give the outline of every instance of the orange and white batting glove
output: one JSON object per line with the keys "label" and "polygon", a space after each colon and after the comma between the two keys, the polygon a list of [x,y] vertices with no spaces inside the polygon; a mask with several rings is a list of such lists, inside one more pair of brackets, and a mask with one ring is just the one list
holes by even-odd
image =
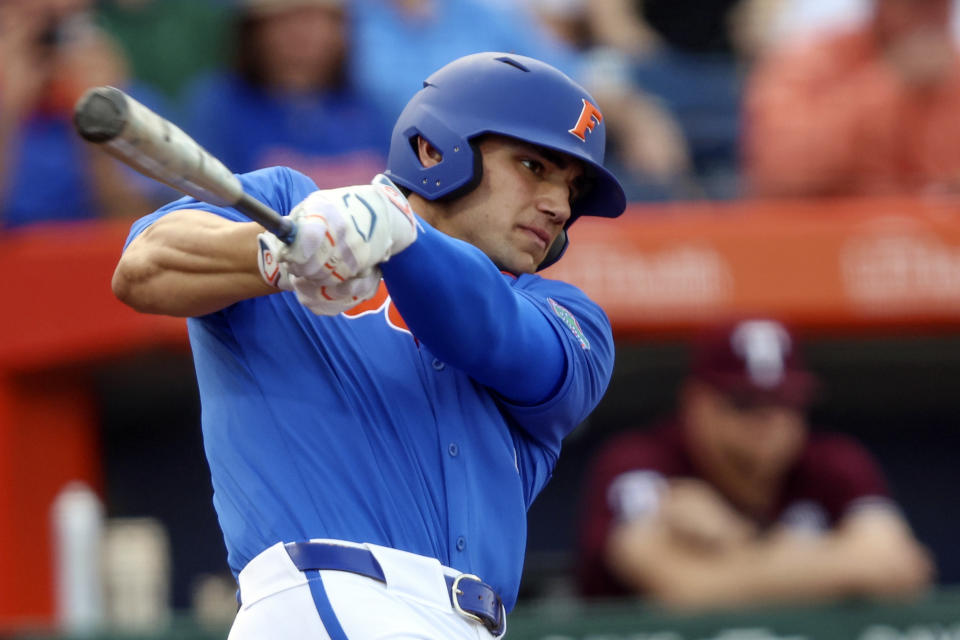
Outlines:
{"label": "orange and white batting glove", "polygon": [[261,274],[266,282],[279,289],[294,292],[301,303],[316,314],[333,316],[345,311],[376,294],[381,278],[380,267],[374,267],[366,272],[342,281],[301,277],[291,274],[286,265],[275,257],[283,243],[272,234],[264,233],[258,238],[259,246],[258,262]]}
{"label": "orange and white batting glove", "polygon": [[292,290],[292,285],[286,265],[280,263],[278,256],[279,250],[283,244],[274,234],[267,232],[258,234],[258,265],[260,273],[266,283],[278,289],[286,291]]}
{"label": "orange and white batting glove", "polygon": [[360,274],[364,274],[411,244],[417,237],[416,222],[409,204],[399,191],[384,176],[377,176],[372,184],[334,189],[315,191],[294,207],[290,214],[298,229],[295,241],[289,245],[282,244],[270,233],[260,234],[260,255],[261,271],[266,281],[280,288],[287,288],[291,275],[329,285],[348,281]]}
{"label": "orange and white batting glove", "polygon": [[312,279],[295,276],[290,276],[290,282],[299,302],[318,315],[335,316],[350,309],[375,295],[379,287],[381,279],[381,272],[377,266],[368,272],[358,275],[345,281],[329,285],[323,285]]}

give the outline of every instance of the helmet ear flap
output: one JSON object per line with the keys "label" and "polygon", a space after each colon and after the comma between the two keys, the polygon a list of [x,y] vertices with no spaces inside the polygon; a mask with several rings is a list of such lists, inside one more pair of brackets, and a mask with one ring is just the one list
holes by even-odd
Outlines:
{"label": "helmet ear flap", "polygon": [[[436,200],[471,190],[479,181],[475,164],[478,152],[469,141],[424,107],[412,107],[409,117],[414,123],[404,127],[395,132],[388,160],[388,167],[385,173],[394,183],[408,188],[429,200]],[[424,139],[441,154],[443,160],[431,167],[424,167],[419,158],[416,141],[418,137]]]}
{"label": "helmet ear flap", "polygon": [[568,245],[568,238],[566,230],[562,230],[552,244],[545,257],[538,267],[537,271],[544,269],[558,261],[565,252]]}

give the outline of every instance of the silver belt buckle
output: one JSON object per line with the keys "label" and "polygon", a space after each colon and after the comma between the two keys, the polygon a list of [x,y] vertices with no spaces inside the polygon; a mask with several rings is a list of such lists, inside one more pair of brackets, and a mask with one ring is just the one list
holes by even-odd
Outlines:
{"label": "silver belt buckle", "polygon": [[460,605],[458,596],[463,595],[463,591],[459,589],[459,585],[462,580],[467,579],[474,580],[481,583],[484,582],[477,575],[464,573],[459,575],[455,578],[451,587],[453,594],[452,603],[455,611],[466,618],[484,625],[484,620],[475,614],[464,610]]}

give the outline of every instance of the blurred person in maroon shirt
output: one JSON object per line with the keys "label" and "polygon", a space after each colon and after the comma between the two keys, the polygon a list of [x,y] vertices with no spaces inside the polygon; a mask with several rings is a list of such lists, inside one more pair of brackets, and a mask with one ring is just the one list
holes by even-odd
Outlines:
{"label": "blurred person in maroon shirt", "polygon": [[748,190],[757,196],[845,196],[960,192],[960,80],[960,65],[951,29],[952,0],[873,0],[871,16],[857,26],[815,34],[768,51],[749,79],[745,104],[742,152]]}
{"label": "blurred person in maroon shirt", "polygon": [[853,595],[898,596],[921,592],[931,581],[932,563],[891,498],[879,467],[863,447],[846,436],[811,432],[804,416],[818,383],[802,362],[795,338],[785,326],[771,319],[748,319],[716,327],[697,340],[691,371],[680,392],[677,417],[653,430],[627,431],[611,439],[597,454],[588,473],[582,521],[579,578],[584,596],[619,596],[635,593],[662,604],[686,610],[776,602],[829,600]]}

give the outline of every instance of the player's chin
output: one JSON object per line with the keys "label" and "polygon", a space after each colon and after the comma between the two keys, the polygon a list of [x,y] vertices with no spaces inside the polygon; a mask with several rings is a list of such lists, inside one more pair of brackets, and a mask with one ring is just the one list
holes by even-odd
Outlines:
{"label": "player's chin", "polygon": [[546,248],[535,242],[528,242],[517,249],[515,261],[520,272],[527,273],[535,273],[540,265],[546,258],[548,252]]}
{"label": "player's chin", "polygon": [[525,274],[531,274],[536,272],[537,268],[544,258],[543,256],[523,251],[519,251],[507,256],[502,256],[498,259],[494,260],[500,270],[516,275]]}
{"label": "player's chin", "polygon": [[527,250],[519,253],[517,259],[517,269],[516,273],[526,273],[531,274],[536,272],[541,262],[546,258],[546,253],[538,247],[533,250]]}
{"label": "player's chin", "polygon": [[491,253],[487,253],[501,270],[517,275],[525,273],[531,274],[536,272],[540,264],[546,257],[547,251],[542,242],[535,238],[531,238],[529,234],[522,234],[518,237],[512,238],[510,242],[503,243],[496,248],[495,256]]}

